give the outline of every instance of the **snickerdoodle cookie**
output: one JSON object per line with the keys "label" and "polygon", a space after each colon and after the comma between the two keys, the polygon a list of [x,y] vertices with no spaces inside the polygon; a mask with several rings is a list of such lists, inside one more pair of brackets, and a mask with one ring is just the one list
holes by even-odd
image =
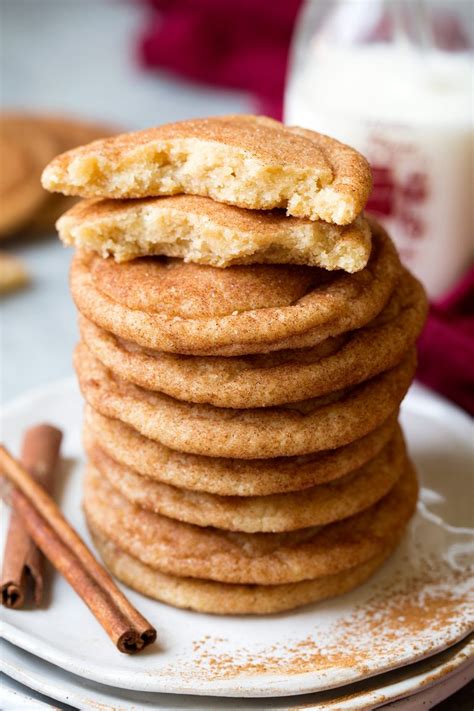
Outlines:
{"label": "snickerdoodle cookie", "polygon": [[323,526],[281,533],[243,533],[193,525],[147,511],[127,500],[100,474],[89,465],[84,487],[84,508],[91,526],[144,564],[168,574],[216,580],[221,582],[270,585],[296,582],[336,573],[364,562],[381,552],[400,536],[415,508],[417,496],[417,483],[414,471],[407,459],[405,471],[388,494],[369,508],[349,518]]}
{"label": "snickerdoodle cookie", "polygon": [[84,317],[80,317],[80,329],[82,338],[90,350],[100,361],[123,379],[150,390],[159,391],[181,400],[234,408],[265,407],[314,397],[357,384],[395,366],[415,343],[426,317],[427,303],[423,288],[415,278],[405,271],[385,309],[372,321],[361,329],[324,340],[312,348],[280,351],[239,357],[199,356],[190,357],[144,349],[103,330]]}
{"label": "snickerdoodle cookie", "polygon": [[331,270],[342,269],[351,273],[365,268],[370,255],[371,235],[368,221],[360,215],[351,225],[342,227],[322,221],[286,217],[282,211],[251,211],[216,202],[209,198],[190,195],[179,195],[167,197],[132,200],[108,200],[92,199],[81,201],[58,220],[57,227],[59,235],[65,244],[96,252],[105,258],[111,256],[119,262],[145,256],[162,255],[181,258],[185,261],[220,267],[243,264],[262,263],[302,264]]}
{"label": "snickerdoodle cookie", "polygon": [[89,521],[89,529],[96,548],[111,573],[125,584],[147,596],[176,607],[189,609],[204,613],[233,615],[248,614],[270,614],[284,611],[346,593],[366,581],[383,563],[393,550],[394,544],[365,562],[335,574],[301,582],[277,585],[254,585],[230,584],[188,577],[180,577],[164,573],[145,564],[127,553],[100,532]]}
{"label": "snickerdoodle cookie", "polygon": [[327,136],[295,127],[288,127],[270,118],[240,115],[197,119],[175,123],[101,140],[57,156],[45,169],[42,179],[44,187],[50,191],[85,197],[114,198],[137,198],[184,193],[210,197],[217,201],[252,209],[286,208],[289,215],[319,219],[343,225],[351,223],[364,208],[371,190],[371,173],[368,163],[357,151]]}
{"label": "snickerdoodle cookie", "polygon": [[145,347],[167,352],[198,355],[237,355],[311,346],[325,339],[365,325],[378,315],[388,301],[401,275],[400,262],[391,240],[377,223],[372,222],[373,242],[371,257],[366,268],[354,274],[343,272],[329,272],[317,268],[291,265],[261,265],[239,266],[220,269],[164,258],[145,258],[119,264],[112,259],[103,259],[93,252],[77,251],[71,271],[71,291],[79,311],[98,326],[120,337]]}
{"label": "snickerdoodle cookie", "polygon": [[54,154],[56,145],[53,138],[36,125],[25,126],[20,116],[13,114],[0,116],[0,151],[2,159],[2,169],[0,173],[0,199],[1,203],[0,220],[0,238],[7,237],[24,226],[49,196],[42,188],[39,180],[42,169]]}
{"label": "snickerdoodle cookie", "polygon": [[395,433],[397,412],[386,420],[381,426],[363,437],[337,449],[319,452],[305,456],[250,460],[200,456],[172,450],[156,441],[144,437],[131,427],[118,420],[104,416],[86,404],[85,413],[85,433],[99,444],[100,448],[116,461],[150,479],[177,487],[224,496],[262,496],[302,490],[339,479],[361,467],[378,455]]}
{"label": "snickerdoodle cookie", "polygon": [[351,225],[342,227],[319,220],[286,217],[282,211],[252,211],[216,202],[209,198],[190,195],[179,195],[167,197],[130,200],[110,200],[92,199],[81,201],[59,219],[57,225],[59,236],[65,244],[96,252],[105,258],[111,256],[119,262],[145,256],[161,255],[182,258],[186,261],[220,267],[243,264],[262,263],[302,264],[331,270],[342,269],[351,273],[365,268],[370,255],[371,235],[367,220],[360,215]]}
{"label": "snickerdoodle cookie", "polygon": [[238,410],[184,402],[140,388],[119,379],[93,356],[83,343],[75,351],[74,362],[81,389],[86,400],[92,407],[108,417],[115,417],[135,428],[144,436],[158,441],[172,449],[209,456],[251,459],[300,455],[342,446],[359,438],[378,427],[397,410],[413,378],[416,362],[414,350],[410,351],[398,366],[356,387],[324,396],[276,407]]}
{"label": "snickerdoodle cookie", "polygon": [[333,482],[316,486],[300,492],[254,497],[221,496],[174,487],[140,475],[133,469],[120,464],[102,450],[86,430],[85,437],[85,447],[90,463],[128,500],[156,513],[200,526],[212,526],[228,530],[249,532],[279,532],[326,524],[349,517],[370,506],[387,494],[401,474],[406,461],[406,455],[401,430],[395,436],[375,458],[351,473]]}

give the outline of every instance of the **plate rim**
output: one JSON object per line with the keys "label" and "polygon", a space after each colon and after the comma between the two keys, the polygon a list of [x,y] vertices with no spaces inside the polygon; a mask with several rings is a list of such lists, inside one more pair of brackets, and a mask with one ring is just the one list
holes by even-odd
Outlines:
{"label": "plate rim", "polygon": [[[261,697],[297,695],[336,688],[420,661],[445,650],[467,636],[472,629],[463,627],[457,636],[433,648],[399,659],[399,663],[387,662],[385,666],[372,671],[366,671],[362,677],[360,672],[347,668],[343,675],[339,669],[337,683],[331,678],[331,670],[320,672],[318,688],[314,687],[315,673],[310,671],[281,678],[275,674],[262,676],[248,676],[242,679],[187,680],[183,677],[173,678],[159,674],[141,678],[137,684],[136,672],[132,670],[116,669],[110,664],[99,667],[74,658],[70,653],[57,649],[53,644],[20,629],[2,618],[2,632],[7,641],[69,672],[97,682],[124,689],[162,693],[246,697]],[[473,420],[459,408],[418,383],[414,383],[401,407],[431,419],[443,418],[443,425],[464,439],[469,438]],[[79,391],[74,375],[43,384],[16,397],[3,407],[2,422],[18,410],[31,406],[32,401],[51,396],[53,392],[68,390]],[[446,420],[446,409],[450,415]]]}
{"label": "plate rim", "polygon": [[[380,698],[379,694],[384,694],[383,705],[414,697],[418,694],[429,690],[458,675],[470,670],[474,678],[474,637],[471,633],[466,639],[465,645],[455,652],[453,656],[434,667],[414,675],[408,679],[398,680],[375,689],[367,689],[354,698],[360,703],[370,703],[370,708],[375,708]],[[29,668],[26,672],[23,667],[15,666],[14,662],[5,660],[3,653],[0,657],[0,671],[29,689],[45,695],[55,700],[66,703],[88,703],[85,697],[76,696],[77,691],[66,689],[62,695],[56,695],[57,690],[63,691],[63,679],[55,680],[53,684],[46,676],[47,670],[34,671]],[[395,689],[398,685],[408,683],[412,678],[422,676],[406,692]],[[318,709],[318,699],[307,702],[303,699],[304,705],[309,711],[313,708]],[[113,692],[122,691],[119,687],[110,687],[106,684],[101,683],[106,689],[110,688]],[[339,687],[347,695],[350,691],[350,686]],[[387,692],[392,686],[393,690],[392,696],[386,697]],[[42,658],[32,655],[41,664],[45,662]],[[104,705],[104,711],[113,711],[114,707],[108,707]],[[86,707],[94,710],[97,703]],[[69,675],[70,673],[58,667],[62,671]],[[81,693],[86,694],[86,690],[81,689]],[[20,648],[20,655],[25,651]],[[376,693],[379,699],[373,698]],[[134,699],[123,699],[128,702]],[[136,701],[137,707],[141,701]]]}

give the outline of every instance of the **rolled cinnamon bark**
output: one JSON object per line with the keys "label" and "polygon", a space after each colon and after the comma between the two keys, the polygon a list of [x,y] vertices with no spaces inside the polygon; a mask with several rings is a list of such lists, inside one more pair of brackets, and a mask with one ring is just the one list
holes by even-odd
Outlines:
{"label": "rolled cinnamon bark", "polygon": [[20,516],[32,538],[55,568],[59,571],[86,604],[105,630],[119,651],[130,654],[139,651],[156,640],[156,630],[136,609],[119,589],[107,571],[100,565],[82,539],[66,520],[53,500],[44,489],[34,481],[24,467],[12,457],[4,447],[0,444],[0,472],[11,486],[10,501]]}
{"label": "rolled cinnamon bark", "polygon": [[[42,602],[44,586],[44,557],[28,533],[18,513],[12,509],[5,547],[1,583],[1,603],[9,608],[20,608],[24,605],[28,586],[32,586],[32,596],[35,606],[39,606]],[[48,424],[40,424],[27,430],[23,440],[21,456],[22,465],[39,484],[48,491],[52,491],[55,469],[58,461],[62,435],[60,430]]]}

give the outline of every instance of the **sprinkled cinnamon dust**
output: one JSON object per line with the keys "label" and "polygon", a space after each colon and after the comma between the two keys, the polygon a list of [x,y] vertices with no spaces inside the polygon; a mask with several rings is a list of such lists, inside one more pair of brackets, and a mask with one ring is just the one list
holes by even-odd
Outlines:
{"label": "sprinkled cinnamon dust", "polygon": [[360,674],[369,674],[372,668],[371,662],[377,657],[377,672],[393,665],[393,657],[408,647],[412,658],[426,656],[442,645],[462,638],[473,628],[474,606],[464,589],[468,580],[466,571],[454,570],[446,563],[434,558],[419,558],[417,571],[407,577],[402,565],[390,579],[379,583],[372,596],[356,606],[350,616],[339,621],[321,637],[316,625],[305,638],[298,641],[264,647],[256,642],[250,646],[237,648],[231,654],[223,650],[228,640],[207,635],[193,642],[194,657],[193,666],[198,668],[202,678],[213,680],[265,674],[299,675],[308,672],[323,674],[334,668],[347,668]]}

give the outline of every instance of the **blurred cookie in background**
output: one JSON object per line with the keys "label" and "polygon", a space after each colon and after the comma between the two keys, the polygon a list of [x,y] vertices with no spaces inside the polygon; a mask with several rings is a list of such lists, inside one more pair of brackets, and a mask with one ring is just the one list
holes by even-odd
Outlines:
{"label": "blurred cookie in background", "polygon": [[36,234],[47,233],[53,230],[56,219],[74,203],[74,199],[49,194],[41,187],[40,176],[46,164],[56,155],[69,149],[105,136],[109,136],[116,132],[109,126],[67,117],[44,114],[36,114],[17,112],[4,112],[0,118],[0,152],[2,164],[2,170],[0,174],[0,239],[5,239],[20,233]]}
{"label": "blurred cookie in background", "polygon": [[0,237],[7,237],[23,227],[48,200],[47,193],[43,190],[39,181],[42,166],[56,150],[56,143],[54,138],[33,121],[29,122],[13,115],[3,115],[0,120],[0,152],[2,163],[2,169],[0,173]]}
{"label": "blurred cookie in background", "polygon": [[21,261],[17,257],[0,251],[0,295],[2,295],[18,289],[27,285],[30,280],[29,274]]}

